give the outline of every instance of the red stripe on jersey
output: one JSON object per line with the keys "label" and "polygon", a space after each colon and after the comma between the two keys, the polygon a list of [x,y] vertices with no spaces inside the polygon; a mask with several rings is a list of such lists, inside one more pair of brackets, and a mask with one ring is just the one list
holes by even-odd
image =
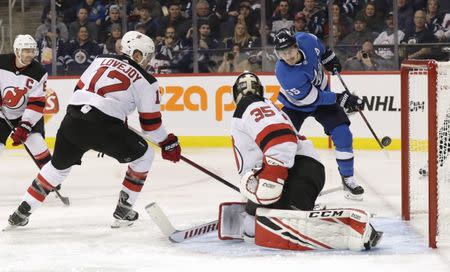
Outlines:
{"label": "red stripe on jersey", "polygon": [[282,135],[274,138],[269,141],[264,147],[263,153],[273,146],[284,143],[289,142],[297,143],[297,139],[295,135],[291,135],[291,134],[289,135]]}
{"label": "red stripe on jersey", "polygon": [[159,112],[147,113],[143,113],[139,112],[139,117],[141,128],[145,131],[153,131],[159,128],[162,124],[161,117],[161,113]]}
{"label": "red stripe on jersey", "polygon": [[[273,124],[269,125],[266,127],[260,132],[258,134],[255,140],[258,146],[261,146],[263,140],[271,133],[275,133],[276,131],[283,130],[289,130],[293,131],[291,126],[287,124],[279,123],[277,124]],[[264,150],[267,150],[267,146],[271,146],[284,142],[292,142],[296,143],[298,141],[297,140],[296,136],[292,135],[291,136],[287,135],[285,136],[289,136],[284,139],[280,139],[277,143],[270,144],[266,144]],[[273,139],[268,142],[270,143],[275,139],[279,137],[277,137]]]}
{"label": "red stripe on jersey", "polygon": [[39,106],[32,104],[28,104],[26,108],[27,109],[32,110],[39,113],[43,113],[45,106]]}
{"label": "red stripe on jersey", "polygon": [[152,119],[161,118],[161,114],[160,112],[146,113],[139,112],[139,118],[146,119]]}
{"label": "red stripe on jersey", "polygon": [[297,230],[294,229],[288,225],[284,224],[281,220],[277,218],[273,218],[273,220],[287,229],[288,229],[294,233],[305,239],[310,241],[327,249],[331,249],[333,248],[316,240],[301,233]]}
{"label": "red stripe on jersey", "polygon": [[29,97],[28,99],[28,103],[35,102],[46,102],[46,98],[44,97]]}
{"label": "red stripe on jersey", "polygon": [[53,190],[54,187],[40,174],[39,173],[36,180],[41,184],[43,188],[50,191]]}
{"label": "red stripe on jersey", "polygon": [[337,219],[350,227],[362,235],[364,234],[366,227],[366,223],[363,223],[355,220],[351,218],[337,218]]}
{"label": "red stripe on jersey", "polygon": [[30,186],[27,191],[31,196],[41,202],[43,202],[45,200],[45,196],[44,196],[41,194],[35,191],[33,187],[32,189],[32,186]]}
{"label": "red stripe on jersey", "polygon": [[81,89],[86,85],[80,80],[79,80],[76,86],[77,89]]}
{"label": "red stripe on jersey", "polygon": [[141,180],[145,180],[147,177],[148,171],[146,172],[139,172],[135,171],[129,166],[128,165],[127,175],[131,177],[132,178]]}
{"label": "red stripe on jersey", "polygon": [[130,190],[136,192],[140,192],[142,190],[143,186],[144,185],[137,185],[132,183],[126,179],[125,178],[123,182],[123,186],[124,186]]}

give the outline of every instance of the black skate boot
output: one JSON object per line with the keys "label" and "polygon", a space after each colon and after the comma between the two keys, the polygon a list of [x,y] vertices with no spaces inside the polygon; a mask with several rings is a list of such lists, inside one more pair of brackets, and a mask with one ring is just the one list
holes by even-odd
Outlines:
{"label": "black skate boot", "polygon": [[126,192],[122,191],[121,190],[118,203],[115,210],[112,216],[116,219],[115,220],[111,226],[113,228],[119,228],[129,226],[131,225],[138,219],[139,215],[137,212],[132,209],[132,205],[127,202],[129,196]]}
{"label": "black skate boot", "polygon": [[364,244],[365,249],[368,250],[369,250],[377,246],[377,245],[381,239],[383,234],[383,232],[376,231],[370,223],[369,226],[371,229],[368,241],[365,243]]}
{"label": "black skate boot", "polygon": [[357,184],[353,176],[347,177],[341,176],[343,185],[344,187],[344,191],[345,195],[344,196],[348,199],[362,201],[363,199],[364,190],[361,186]]}
{"label": "black skate boot", "polygon": [[28,224],[29,220],[30,212],[31,208],[27,202],[23,201],[19,206],[17,210],[11,215],[9,217],[8,221],[8,225],[4,230],[4,231],[16,228],[20,226],[24,226]]}

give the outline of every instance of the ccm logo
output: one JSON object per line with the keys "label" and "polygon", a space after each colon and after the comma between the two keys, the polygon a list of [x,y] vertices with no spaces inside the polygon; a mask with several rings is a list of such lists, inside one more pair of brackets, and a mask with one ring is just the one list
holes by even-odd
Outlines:
{"label": "ccm logo", "polygon": [[345,211],[339,210],[327,210],[329,211],[324,211],[310,212],[309,217],[312,218],[325,217],[329,217],[342,216],[344,212]]}

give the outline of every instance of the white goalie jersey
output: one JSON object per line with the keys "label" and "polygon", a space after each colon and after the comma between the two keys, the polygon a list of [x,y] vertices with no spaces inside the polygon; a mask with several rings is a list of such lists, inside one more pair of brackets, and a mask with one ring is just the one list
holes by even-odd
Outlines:
{"label": "white goalie jersey", "polygon": [[[15,67],[15,54],[6,54],[4,55],[0,55],[0,80],[1,102],[3,110],[7,118],[12,120],[21,118],[22,121],[28,121],[33,126],[42,118],[45,105],[45,89],[48,76],[46,70],[35,60],[29,65],[21,69]],[[4,118],[1,114],[0,118]]]}
{"label": "white goalie jersey", "polygon": [[153,141],[160,142],[167,138],[167,133],[162,123],[160,108],[160,101],[159,86],[157,80],[151,75],[146,72],[138,65],[126,56],[106,55],[99,55],[92,63],[81,76],[69,104],[74,105],[89,105],[94,107],[106,114],[119,119],[125,122],[128,115],[137,109],[140,123],[143,132],[149,135]]}
{"label": "white goalie jersey", "polygon": [[318,155],[310,141],[302,139],[296,132],[289,118],[273,104],[270,100],[253,95],[243,97],[233,115],[231,132],[236,162],[239,174],[242,175],[254,168],[262,167],[263,156],[268,156],[282,162],[285,167],[290,168],[293,166],[296,155],[302,155],[311,157],[319,161]]}

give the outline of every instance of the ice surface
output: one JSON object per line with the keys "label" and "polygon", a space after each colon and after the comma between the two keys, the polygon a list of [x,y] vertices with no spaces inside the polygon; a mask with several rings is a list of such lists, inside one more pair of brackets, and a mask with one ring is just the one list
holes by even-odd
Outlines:
{"label": "ice surface", "polygon": [[[225,271],[229,272],[246,271],[393,271],[450,271],[450,248],[428,249],[424,237],[408,224],[400,220],[400,152],[390,152],[388,159],[382,152],[370,151],[356,151],[356,165],[357,177],[367,190],[363,203],[344,199],[342,191],[321,197],[319,201],[330,207],[359,207],[377,215],[373,219],[374,226],[385,233],[378,249],[367,252],[334,251],[312,252],[296,252],[265,249],[235,241],[219,241],[215,233],[179,244],[170,243],[153,223],[143,209],[146,204],[156,201],[178,229],[205,222],[216,217],[219,203],[226,201],[240,201],[240,196],[236,192],[194,168],[182,162],[175,164],[164,161],[157,155],[143,190],[135,207],[141,217],[132,227],[124,229],[111,229],[110,225],[126,167],[110,158],[97,158],[97,153],[91,152],[86,154],[82,166],[76,166],[63,185],[62,194],[71,197],[71,206],[66,208],[51,194],[44,205],[31,215],[29,226],[0,234],[0,271],[207,271]],[[18,205],[23,194],[37,173],[37,169],[24,150],[6,150],[0,158],[0,224],[5,225],[8,217]],[[185,149],[184,155],[234,184],[238,183],[231,149]],[[320,156],[327,169],[327,188],[338,186],[340,182],[333,151],[319,150]]]}

